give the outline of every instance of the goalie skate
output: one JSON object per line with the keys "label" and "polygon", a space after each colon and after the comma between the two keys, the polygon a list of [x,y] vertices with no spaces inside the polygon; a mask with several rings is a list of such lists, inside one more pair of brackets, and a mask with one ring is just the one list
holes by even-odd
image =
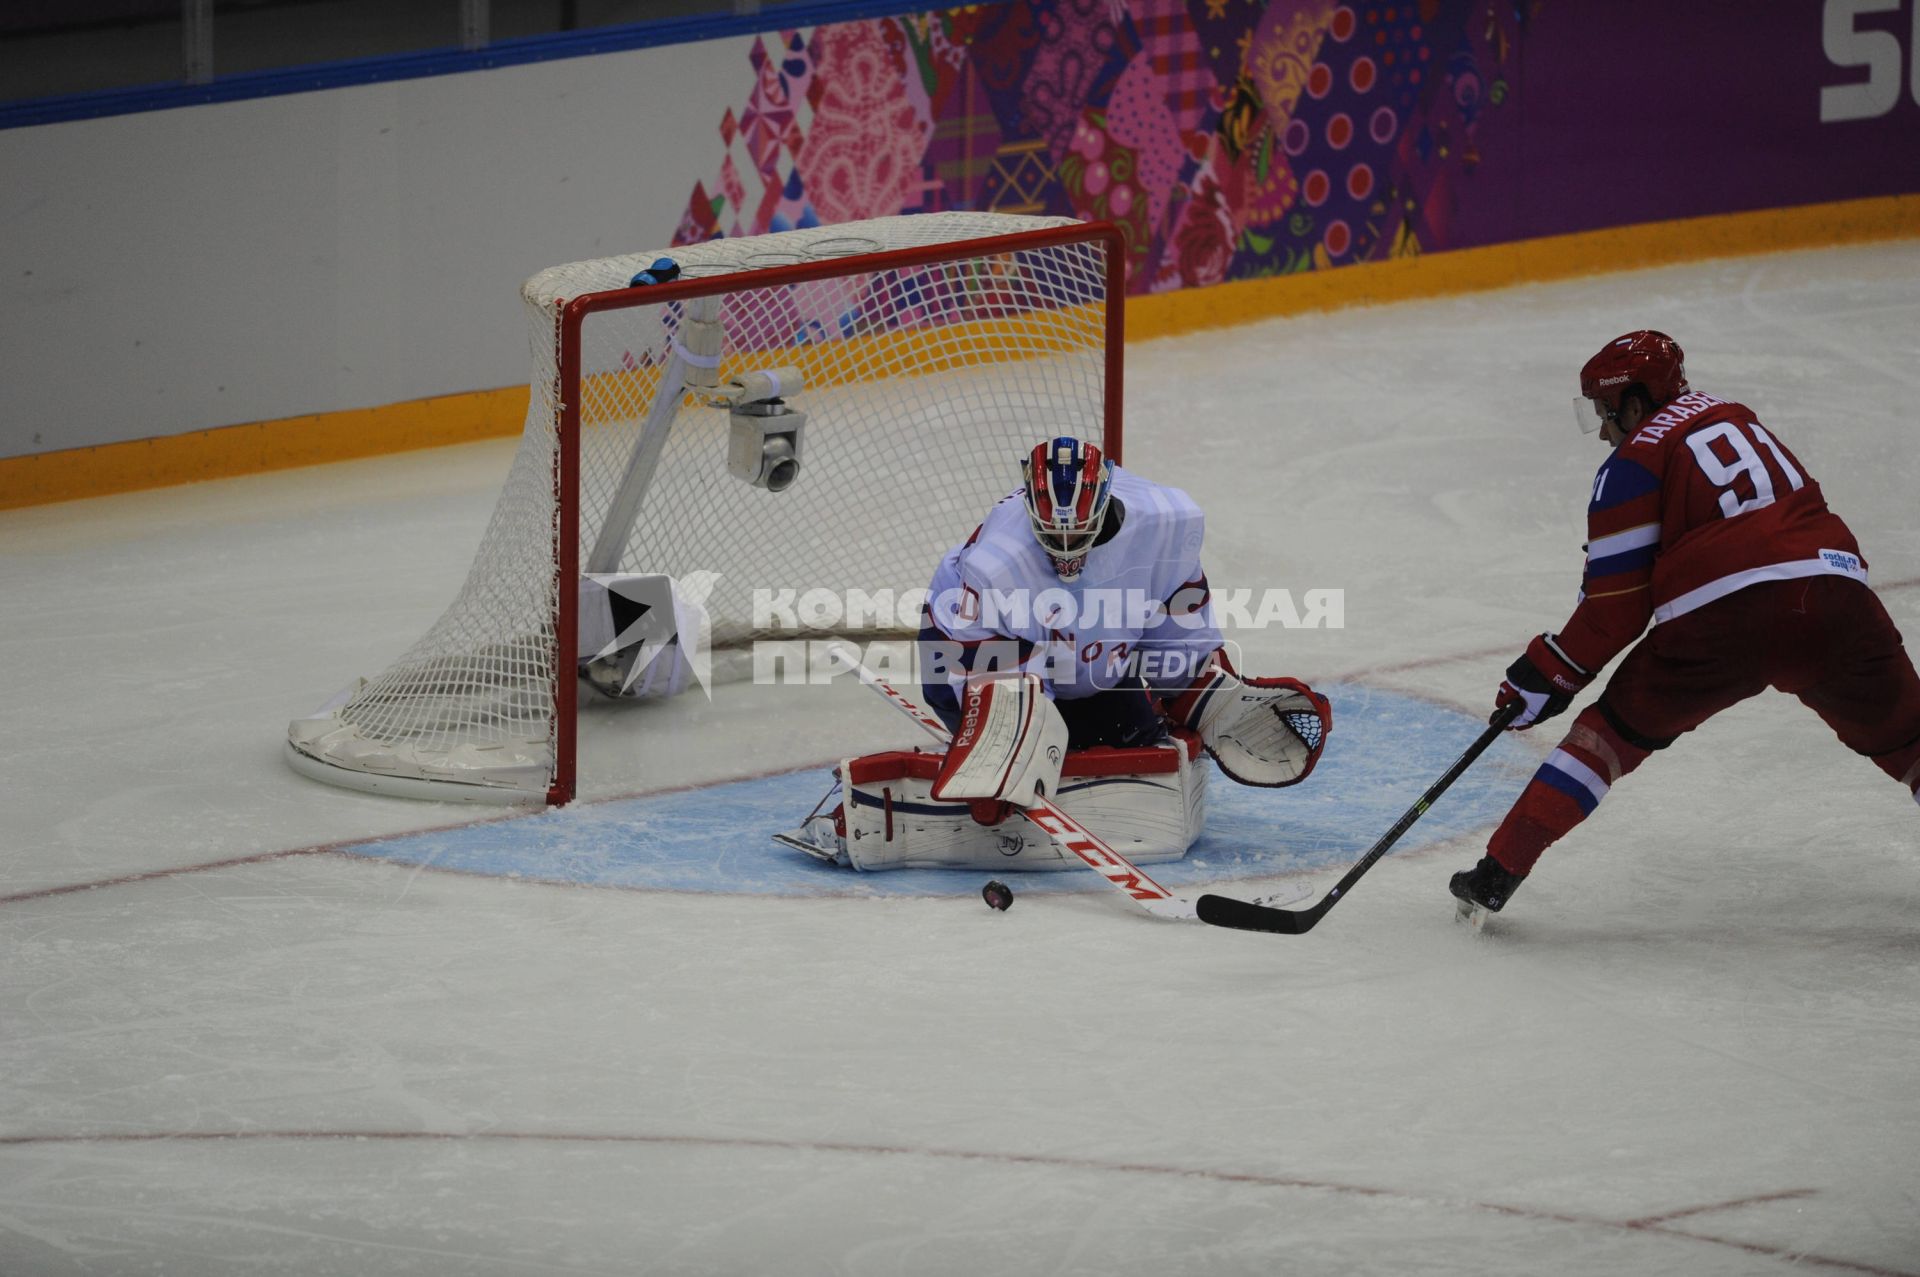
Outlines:
{"label": "goalie skate", "polygon": [[776,833],[773,840],[796,851],[802,851],[812,858],[847,868],[847,839],[836,829],[839,807],[828,812],[816,812],[801,822],[801,828],[790,833]]}

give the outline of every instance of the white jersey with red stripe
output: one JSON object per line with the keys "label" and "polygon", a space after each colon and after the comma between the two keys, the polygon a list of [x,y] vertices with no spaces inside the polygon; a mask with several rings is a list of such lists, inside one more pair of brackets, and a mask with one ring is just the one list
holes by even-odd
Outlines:
{"label": "white jersey with red stripe", "polygon": [[1112,499],[1120,509],[1120,530],[1090,551],[1078,576],[1063,581],[1036,540],[1019,492],[997,504],[972,536],[943,557],[930,584],[929,619],[935,635],[965,648],[967,667],[948,671],[949,682],[959,688],[978,654],[995,650],[994,669],[1007,669],[1006,651],[1011,650],[1019,667],[1039,674],[1057,699],[1083,698],[1142,676],[1155,687],[1183,688],[1221,642],[1201,561],[1205,516],[1185,492],[1149,481],[1114,465]]}

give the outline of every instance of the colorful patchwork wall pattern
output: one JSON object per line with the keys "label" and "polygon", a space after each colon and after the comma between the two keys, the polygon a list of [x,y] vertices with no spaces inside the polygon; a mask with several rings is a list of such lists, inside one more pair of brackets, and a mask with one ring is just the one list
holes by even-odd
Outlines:
{"label": "colorful patchwork wall pattern", "polygon": [[1461,245],[1456,192],[1476,177],[1483,133],[1499,127],[1515,96],[1517,50],[1543,0],[1018,0],[777,33],[754,41],[744,98],[716,124],[723,151],[713,180],[696,184],[674,241],[679,244],[906,212],[977,209],[1113,220],[1128,236],[1129,292],[1151,292],[1316,269]]}

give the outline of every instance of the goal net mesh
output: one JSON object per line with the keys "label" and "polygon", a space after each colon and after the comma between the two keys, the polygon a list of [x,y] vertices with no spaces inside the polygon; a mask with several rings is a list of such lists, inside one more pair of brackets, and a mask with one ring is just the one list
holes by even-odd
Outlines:
{"label": "goal net mesh", "polygon": [[[384,672],[359,682],[324,712],[290,725],[290,747],[301,770],[344,784],[408,793],[437,782],[544,794],[555,764],[557,679],[573,679],[576,654],[558,652],[560,609],[573,606],[578,582],[561,580],[562,503],[577,510],[579,571],[664,574],[701,584],[715,650],[795,634],[792,617],[843,634],[913,632],[916,599],[941,556],[1019,485],[1019,458],[1039,440],[1065,433],[1114,446],[1108,422],[1108,241],[1067,220],[950,212],[812,228],[550,268],[524,285],[534,367],[523,439],[464,586],[438,621]],[[729,408],[697,385],[772,369],[798,370],[805,388],[782,398],[805,417],[797,478],[782,492],[754,486],[728,472]],[[719,293],[655,304],[627,281],[662,255],[679,263],[681,281],[725,280]],[[569,399],[578,406],[577,486],[560,484]],[[689,355],[697,321],[719,324],[718,366]],[[560,319],[570,299],[624,289],[569,329]],[[876,268],[875,253],[944,247],[908,263]],[[1012,248],[978,240],[1049,229],[1057,233]],[[824,261],[834,265],[822,279],[782,278]],[[401,779],[405,784],[366,784],[354,776]]]}

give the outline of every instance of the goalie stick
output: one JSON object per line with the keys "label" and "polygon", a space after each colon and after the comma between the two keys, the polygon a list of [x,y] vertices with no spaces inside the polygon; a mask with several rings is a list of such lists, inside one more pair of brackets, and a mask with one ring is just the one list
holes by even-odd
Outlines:
{"label": "goalie stick", "polygon": [[1318,903],[1304,910],[1286,910],[1209,894],[1200,896],[1195,906],[1199,919],[1212,925],[1235,929],[1284,934],[1301,934],[1311,929],[1435,802],[1455,782],[1526,707],[1518,700],[1501,709],[1482,733]]}
{"label": "goalie stick", "polygon": [[[1198,917],[1194,903],[1171,893],[1044,795],[1020,812],[1065,852],[1099,873],[1104,879],[1153,916],[1176,920],[1192,920]],[[913,703],[889,682],[866,666],[854,651],[836,645],[832,652],[845,666],[941,743],[951,742],[951,733],[945,724]],[[1228,902],[1258,909],[1237,901]]]}

